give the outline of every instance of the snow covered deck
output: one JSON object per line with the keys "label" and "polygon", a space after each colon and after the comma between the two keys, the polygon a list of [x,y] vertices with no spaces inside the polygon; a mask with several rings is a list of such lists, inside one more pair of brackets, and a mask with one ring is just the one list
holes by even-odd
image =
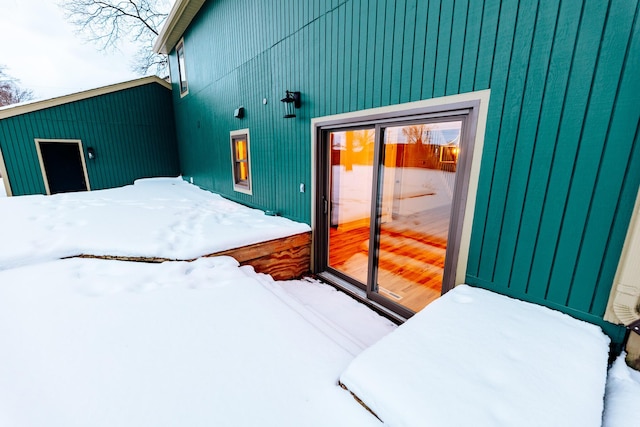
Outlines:
{"label": "snow covered deck", "polygon": [[393,426],[530,426],[597,427],[601,426],[607,367],[609,338],[597,327],[552,310],[462,284],[449,292],[358,356],[341,376],[341,382],[386,424]]}
{"label": "snow covered deck", "polygon": [[[270,273],[281,279],[295,277],[307,271],[310,253],[310,226],[280,217],[267,216],[261,211],[238,204],[189,184],[178,178],[156,178],[136,181],[135,185],[106,190],[61,194],[50,196],[25,196],[0,199],[0,232],[3,242],[0,246],[0,270],[32,263],[82,255],[115,259],[138,259],[150,261],[187,260],[223,252],[232,255],[244,263],[254,263],[259,271]],[[273,252],[278,265],[274,271],[269,270],[269,256]],[[225,252],[249,246],[248,252]]]}
{"label": "snow covered deck", "polygon": [[[308,227],[282,218],[268,217],[175,179],[152,179],[119,189],[45,197],[35,195],[0,200],[0,426],[159,426],[379,426],[383,425],[337,385],[340,378],[389,425],[472,425],[481,427],[541,425],[578,426],[598,425],[606,368],[607,340],[597,328],[546,309],[462,285],[438,300],[399,328],[335,289],[312,280],[278,282],[229,257],[200,258],[192,262],[136,263],[97,259],[58,259],[81,254],[189,259],[239,246],[254,247],[265,241],[308,233]],[[632,426],[639,416],[640,376],[619,359],[607,385],[604,427]]]}

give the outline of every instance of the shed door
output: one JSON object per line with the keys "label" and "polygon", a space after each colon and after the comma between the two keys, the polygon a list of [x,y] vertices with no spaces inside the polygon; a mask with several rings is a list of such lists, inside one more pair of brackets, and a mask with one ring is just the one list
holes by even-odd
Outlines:
{"label": "shed door", "polygon": [[49,194],[80,191],[86,191],[89,189],[86,176],[86,172],[82,154],[81,145],[79,141],[64,142],[62,141],[38,141],[38,145],[41,157],[43,172],[47,189]]}

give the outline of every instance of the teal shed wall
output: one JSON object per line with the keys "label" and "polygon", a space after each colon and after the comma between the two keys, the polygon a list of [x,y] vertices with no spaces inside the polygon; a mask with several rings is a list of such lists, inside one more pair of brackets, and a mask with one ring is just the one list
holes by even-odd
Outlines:
{"label": "teal shed wall", "polygon": [[[639,114],[640,72],[639,6],[637,1],[443,1],[411,0],[384,1],[210,0],[204,5],[184,35],[189,94],[179,97],[175,52],[170,56],[182,172],[201,186],[246,204],[276,211],[296,220],[310,222],[311,193],[298,193],[298,184],[311,182],[310,118],[491,88],[491,97],[467,274],[468,283],[556,308],[605,327],[619,343],[624,330],[601,321],[640,182]],[[250,128],[254,194],[249,196],[233,192],[228,131],[241,128]],[[296,119],[283,120],[280,100],[287,89],[301,91],[303,104]],[[246,109],[246,119],[233,119],[233,110],[242,104]]]}
{"label": "teal shed wall", "polygon": [[[34,139],[77,139],[82,141],[91,190],[111,188],[133,183],[135,179],[158,176],[179,176],[179,165],[171,91],[157,82],[143,85],[18,115],[0,120],[0,143],[13,195],[46,194]],[[96,160],[88,160],[86,153],[87,147],[94,147],[96,154]]]}

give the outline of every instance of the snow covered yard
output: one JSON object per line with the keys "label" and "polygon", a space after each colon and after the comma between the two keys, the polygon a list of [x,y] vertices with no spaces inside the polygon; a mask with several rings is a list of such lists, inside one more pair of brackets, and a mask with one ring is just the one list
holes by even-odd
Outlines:
{"label": "snow covered yard", "polygon": [[[513,310],[495,301],[505,298],[463,286],[442,298],[399,328],[333,288],[311,280],[276,282],[228,257],[202,258],[192,262],[139,263],[85,259],[56,259],[82,253],[191,259],[208,253],[307,231],[308,226],[240,206],[177,179],[151,179],[118,189],[44,197],[34,196],[0,199],[0,415],[0,427],[137,426],[378,426],[383,425],[336,384],[340,378],[381,416],[387,425],[423,425],[430,420],[441,426],[472,425],[483,427],[522,425],[523,416],[551,415],[546,425],[597,425],[602,406],[606,365],[606,338],[594,327],[539,307]],[[610,372],[606,388],[604,427],[635,425],[639,419],[640,375],[619,360]],[[560,400],[574,404],[589,402],[574,419],[561,412]],[[575,367],[551,362],[554,357],[575,362]],[[563,353],[567,347],[581,353],[577,358]],[[455,306],[453,312],[441,311],[443,303]],[[550,352],[534,353],[541,346]]]}
{"label": "snow covered yard", "polygon": [[0,201],[0,345],[0,426],[220,426],[377,425],[381,424],[336,384],[340,373],[354,356],[392,330],[395,325],[331,287],[309,280],[277,283],[228,257],[202,258],[195,261],[154,264],[84,259],[55,259],[82,253],[193,259],[204,254],[308,231],[310,227],[241,206],[176,179],[149,179],[118,189],[50,196],[13,197]]}
{"label": "snow covered yard", "polygon": [[[0,426],[122,426],[373,426],[381,424],[337,384],[338,376],[356,354],[395,328],[393,324],[328,286],[301,281],[285,283],[287,288],[309,287],[312,299],[283,287],[228,257],[202,258],[192,263],[182,262],[151,264],[99,260],[71,259],[0,271]],[[323,307],[333,307],[334,313],[323,312]]]}
{"label": "snow covered yard", "polygon": [[640,424],[640,372],[631,369],[625,362],[625,352],[618,357],[609,371],[606,388],[605,410],[603,427],[621,427],[634,426]]}

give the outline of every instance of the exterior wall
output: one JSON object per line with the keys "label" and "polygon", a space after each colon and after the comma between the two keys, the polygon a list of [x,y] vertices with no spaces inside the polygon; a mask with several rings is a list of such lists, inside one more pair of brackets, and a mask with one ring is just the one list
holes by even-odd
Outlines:
{"label": "exterior wall", "polygon": [[[13,195],[46,194],[34,139],[70,139],[82,141],[91,190],[110,188],[130,184],[136,179],[146,177],[179,175],[179,166],[171,93],[166,87],[156,83],[152,83],[18,115],[0,120],[0,146],[7,171],[7,175]],[[89,160],[86,152],[88,147],[94,147],[96,154],[95,160]]]}
{"label": "exterior wall", "polygon": [[[636,101],[640,88],[640,26],[638,1],[531,2],[505,1],[349,0],[319,1],[275,0],[260,2],[244,0],[207,1],[184,35],[189,95],[179,98],[175,52],[170,56],[182,172],[197,184],[245,204],[276,211],[296,220],[310,222],[311,193],[298,193],[299,184],[311,182],[310,118],[491,88],[491,95],[467,274],[468,283],[555,308],[600,325],[619,343],[625,331],[602,320],[640,179],[640,104]],[[229,146],[229,131],[241,128],[251,129],[254,196],[233,193]],[[302,106],[296,119],[283,119],[282,98],[286,90],[302,91]],[[233,119],[234,109],[243,105],[247,118]]]}

